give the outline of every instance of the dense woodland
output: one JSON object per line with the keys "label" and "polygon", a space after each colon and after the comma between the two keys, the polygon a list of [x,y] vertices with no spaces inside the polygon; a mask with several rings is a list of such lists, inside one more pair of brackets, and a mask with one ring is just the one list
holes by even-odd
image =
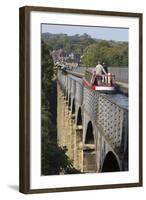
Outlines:
{"label": "dense woodland", "polygon": [[53,61],[51,55],[50,57],[49,49],[47,45],[43,40],[42,42],[42,61],[41,84],[42,82],[41,91],[41,174],[44,175],[50,175],[63,173],[66,174],[79,173],[79,171],[78,171],[73,167],[72,162],[66,154],[67,148],[65,147],[59,147],[57,144],[57,135],[56,116],[55,110],[57,109],[56,106],[57,95],[56,94],[56,81],[54,78],[54,74]]}
{"label": "dense woodland", "polygon": [[98,60],[102,62],[104,62],[109,66],[128,66],[128,43],[126,42],[120,42],[101,40],[92,38],[88,35],[87,34],[79,35],[78,34],[71,36],[66,35],[68,34],[59,34],[43,33],[42,35],[42,39],[46,42],[50,50],[51,51],[55,50],[62,49],[68,54],[72,52],[76,54],[79,54],[81,58],[80,62],[80,66],[84,66],[93,67],[96,65]]}

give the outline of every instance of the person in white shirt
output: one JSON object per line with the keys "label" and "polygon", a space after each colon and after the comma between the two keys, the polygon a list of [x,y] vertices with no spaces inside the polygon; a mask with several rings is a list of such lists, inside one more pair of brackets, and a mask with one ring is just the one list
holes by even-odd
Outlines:
{"label": "person in white shirt", "polygon": [[107,74],[104,68],[100,63],[100,61],[98,61],[98,63],[95,68],[97,79],[97,85],[101,85],[102,81],[104,81],[104,76],[102,80],[102,78],[103,74]]}
{"label": "person in white shirt", "polygon": [[103,73],[106,74],[106,72],[102,65],[101,65],[99,60],[97,65],[96,66],[96,70],[95,68],[96,72],[96,75],[102,75]]}

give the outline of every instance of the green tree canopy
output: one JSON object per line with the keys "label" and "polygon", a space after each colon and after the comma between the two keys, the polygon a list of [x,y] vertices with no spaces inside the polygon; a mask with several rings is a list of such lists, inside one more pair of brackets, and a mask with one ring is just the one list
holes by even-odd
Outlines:
{"label": "green tree canopy", "polygon": [[105,63],[110,66],[128,66],[128,45],[125,41],[125,43],[115,43],[107,41],[101,41],[90,45],[84,50],[82,60],[83,65],[90,67],[95,67],[98,61],[105,62]]}
{"label": "green tree canopy", "polygon": [[57,137],[57,129],[56,124],[53,123],[50,103],[50,99],[52,91],[51,90],[55,88],[51,86],[54,82],[52,80],[54,76],[53,60],[50,54],[50,46],[46,42],[42,40],[42,49],[41,60],[42,58],[41,67],[41,84],[42,82],[41,91],[41,167],[41,171],[42,175],[52,175],[61,173],[79,173],[79,171],[74,168],[72,164],[72,162],[66,154],[67,150],[66,147],[59,147],[57,144],[56,135]]}

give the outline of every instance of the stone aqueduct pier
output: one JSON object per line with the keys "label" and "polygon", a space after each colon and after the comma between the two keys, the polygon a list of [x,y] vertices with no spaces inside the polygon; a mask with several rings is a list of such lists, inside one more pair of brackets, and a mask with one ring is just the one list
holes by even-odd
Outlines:
{"label": "stone aqueduct pier", "polygon": [[111,95],[101,93],[97,91],[94,91],[82,85],[82,79],[69,74],[64,74],[60,71],[58,71],[57,98],[58,99],[57,106],[57,120],[58,136],[57,141],[60,146],[66,146],[68,150],[67,154],[73,161],[74,167],[82,172],[99,172],[122,171],[128,171],[128,98],[123,95],[119,94],[115,94]]}

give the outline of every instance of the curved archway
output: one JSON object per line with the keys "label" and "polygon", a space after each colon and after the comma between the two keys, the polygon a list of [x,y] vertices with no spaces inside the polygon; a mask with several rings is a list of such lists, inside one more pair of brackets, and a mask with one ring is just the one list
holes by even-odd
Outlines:
{"label": "curved archway", "polygon": [[93,131],[93,126],[91,121],[90,120],[87,126],[87,129],[86,134],[84,147],[83,154],[83,171],[86,173],[95,173],[97,169],[96,160],[96,156],[95,145]]}
{"label": "curved archway", "polygon": [[68,100],[68,90],[66,90],[66,92],[65,99]]}
{"label": "curved archway", "polygon": [[75,99],[73,99],[72,106],[72,114],[75,114]]}
{"label": "curved archway", "polygon": [[109,152],[108,152],[104,160],[101,172],[115,172],[120,171],[120,168],[116,157],[112,151],[111,151]]}
{"label": "curved archway", "polygon": [[68,103],[69,109],[70,111],[71,103],[71,94],[69,94],[69,98]]}
{"label": "curved archway", "polygon": [[83,147],[82,149],[83,143],[83,128],[81,112],[81,108],[79,108],[78,111],[76,125],[76,159],[77,169],[80,169],[78,170],[83,171]]}
{"label": "curved archway", "polygon": [[82,125],[82,119],[81,108],[79,108],[77,118],[77,125]]}
{"label": "curved archway", "polygon": [[94,144],[95,143],[94,140],[93,130],[93,126],[91,121],[89,121],[87,127],[86,136],[85,140],[85,144]]}

